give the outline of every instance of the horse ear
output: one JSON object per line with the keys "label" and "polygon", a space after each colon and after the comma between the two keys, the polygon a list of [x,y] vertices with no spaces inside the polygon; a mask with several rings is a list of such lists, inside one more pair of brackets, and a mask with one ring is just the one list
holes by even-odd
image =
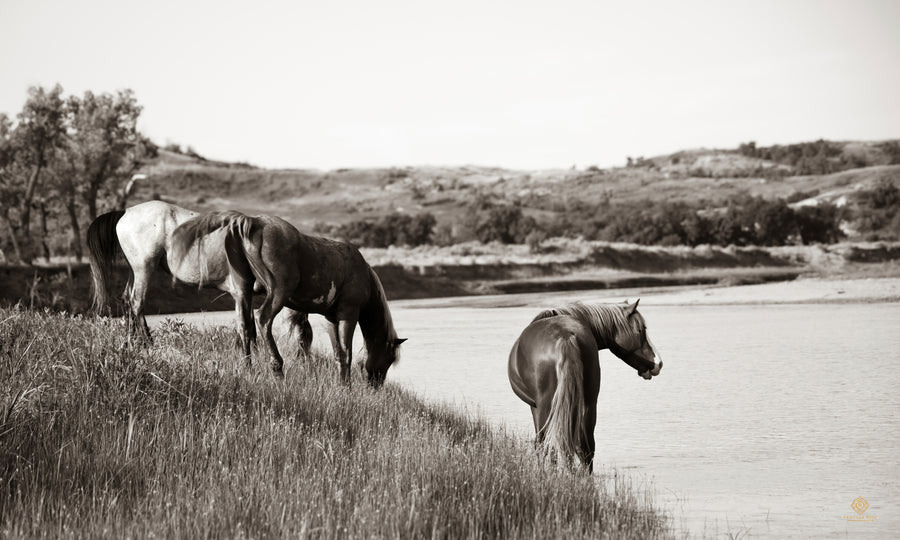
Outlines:
{"label": "horse ear", "polygon": [[396,338],[394,341],[394,347],[398,347],[399,346],[406,341],[407,341],[408,338]]}
{"label": "horse ear", "polygon": [[633,304],[627,305],[626,305],[625,309],[627,318],[628,317],[630,317],[636,312],[640,299],[637,299]]}

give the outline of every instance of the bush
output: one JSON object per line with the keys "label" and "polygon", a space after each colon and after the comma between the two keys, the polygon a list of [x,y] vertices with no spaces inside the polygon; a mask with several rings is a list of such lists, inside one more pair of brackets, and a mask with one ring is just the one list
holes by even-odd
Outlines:
{"label": "bush", "polygon": [[358,220],[332,228],[330,234],[348,242],[361,246],[374,247],[388,247],[392,245],[403,246],[416,246],[430,243],[436,223],[435,217],[429,213],[425,213],[412,216],[395,212],[376,220]]}
{"label": "bush", "polygon": [[483,196],[479,196],[469,204],[462,224],[464,229],[472,232],[477,240],[483,243],[498,242],[506,244],[522,244],[530,232],[538,226],[534,219],[524,215],[521,207],[517,204],[510,204],[496,203]]}

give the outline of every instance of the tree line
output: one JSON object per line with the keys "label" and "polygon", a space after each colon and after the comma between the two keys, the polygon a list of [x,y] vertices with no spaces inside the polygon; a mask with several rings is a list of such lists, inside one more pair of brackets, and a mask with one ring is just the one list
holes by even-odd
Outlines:
{"label": "tree line", "polygon": [[[794,174],[803,175],[829,174],[855,168],[859,168],[872,165],[865,155],[845,151],[845,144],[820,139],[816,141],[784,145],[775,145],[767,147],[759,147],[752,141],[738,145],[738,152],[747,157],[761,159],[790,166]],[[886,141],[873,145],[883,155],[887,165],[900,164],[900,141]]]}
{"label": "tree line", "polygon": [[0,221],[2,225],[2,249],[8,260],[28,264],[41,257],[50,258],[50,244],[66,237],[59,249],[82,258],[82,226],[112,207],[124,208],[130,191],[129,181],[145,159],[155,154],[156,146],[137,131],[137,122],[142,109],[131,90],[121,90],[114,94],[86,92],[82,95],[64,95],[60,84],[52,88],[30,87],[23,109],[14,117],[0,112]]}
{"label": "tree line", "polygon": [[647,245],[702,245],[773,246],[795,244],[834,243],[844,237],[841,223],[852,222],[866,240],[897,240],[900,236],[900,190],[891,179],[882,179],[875,187],[858,193],[854,205],[841,207],[822,201],[817,204],[797,206],[784,199],[767,199],[745,195],[718,204],[658,201],[618,202],[609,198],[597,203],[572,201],[552,218],[537,219],[529,215],[521,204],[495,200],[480,194],[466,204],[455,220],[439,224],[435,216],[427,212],[415,215],[395,213],[375,220],[358,220],[335,226],[319,226],[317,231],[363,246],[376,247],[435,244],[444,245],[473,240],[484,243],[527,244],[536,250],[547,237],[579,237],[589,240],[619,241]]}

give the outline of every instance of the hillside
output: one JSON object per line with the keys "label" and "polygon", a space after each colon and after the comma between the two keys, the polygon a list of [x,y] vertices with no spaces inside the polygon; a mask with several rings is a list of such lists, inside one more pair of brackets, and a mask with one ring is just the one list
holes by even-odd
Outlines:
{"label": "hillside", "polygon": [[[821,200],[852,205],[854,193],[871,188],[884,181],[900,184],[900,143],[896,142],[818,142],[782,147],[760,148],[743,146],[735,150],[704,149],[684,151],[665,156],[631,159],[627,167],[525,171],[473,166],[453,167],[428,166],[381,169],[295,170],[267,170],[246,165],[214,162],[160,149],[158,156],[141,170],[149,177],[140,183],[129,204],[157,198],[199,210],[237,209],[252,214],[266,213],[282,216],[304,230],[379,217],[396,212],[413,215],[427,212],[435,216],[438,226],[451,227],[472,201],[487,200],[518,204],[526,215],[545,222],[563,218],[574,209],[589,209],[610,202],[625,204],[688,202],[716,206],[743,196],[811,202]],[[835,171],[816,174],[798,174],[810,170]]]}

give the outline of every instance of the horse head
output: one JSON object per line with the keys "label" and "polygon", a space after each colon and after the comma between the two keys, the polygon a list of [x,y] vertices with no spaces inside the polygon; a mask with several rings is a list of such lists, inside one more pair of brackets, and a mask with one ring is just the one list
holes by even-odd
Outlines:
{"label": "horse head", "polygon": [[384,383],[388,369],[395,363],[398,357],[400,345],[407,340],[404,338],[395,338],[388,340],[381,345],[373,347],[369,349],[365,364],[365,369],[367,373],[368,383],[374,388],[378,388]]}
{"label": "horse head", "polygon": [[643,317],[637,310],[639,300],[631,304],[625,303],[621,308],[628,324],[623,328],[618,328],[613,342],[609,346],[610,351],[638,372],[640,376],[647,380],[659,374],[663,364],[658,356],[647,335],[647,328]]}

